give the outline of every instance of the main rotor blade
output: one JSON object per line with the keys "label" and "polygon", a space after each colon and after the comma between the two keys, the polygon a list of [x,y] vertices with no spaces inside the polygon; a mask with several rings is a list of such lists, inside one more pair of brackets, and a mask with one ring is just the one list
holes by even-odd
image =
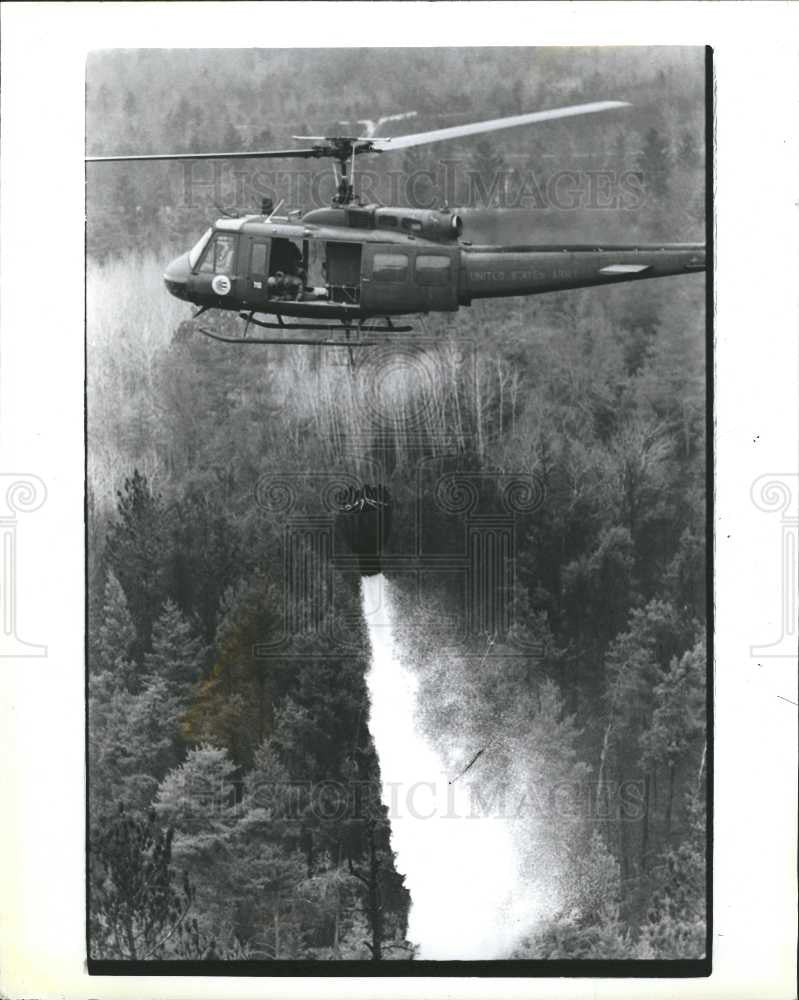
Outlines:
{"label": "main rotor blade", "polygon": [[390,138],[374,138],[370,140],[374,147],[374,151],[388,152],[405,148],[530,124],[581,115],[595,113],[630,106],[628,101],[602,101],[536,112],[433,130],[425,132]]}
{"label": "main rotor blade", "polygon": [[385,152],[530,124],[581,115],[595,113],[630,106],[628,101],[602,101],[536,112],[456,126],[403,136],[379,138],[361,137],[294,137],[307,141],[332,143],[332,146],[319,146],[279,150],[255,151],[233,151],[217,153],[187,153],[147,154],[85,157],[85,162],[261,159],[266,158],[347,158],[354,153]]}
{"label": "main rotor blade", "polygon": [[244,152],[200,153],[156,154],[136,155],[102,156],[85,157],[85,162],[155,161],[233,159],[279,158],[302,157],[318,157],[325,154],[314,148],[296,148],[294,149]]}

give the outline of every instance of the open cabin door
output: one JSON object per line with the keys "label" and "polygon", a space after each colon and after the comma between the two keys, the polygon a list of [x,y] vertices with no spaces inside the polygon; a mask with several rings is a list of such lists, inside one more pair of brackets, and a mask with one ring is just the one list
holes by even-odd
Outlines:
{"label": "open cabin door", "polygon": [[306,266],[303,245],[298,240],[281,237],[271,237],[256,235],[243,235],[242,239],[239,268],[243,290],[242,295],[242,304],[245,309],[257,311],[266,307],[267,303],[283,299],[296,300],[304,284]]}
{"label": "open cabin door", "polygon": [[361,297],[361,276],[362,248],[361,244],[328,241],[326,245],[326,281],[329,291],[330,301],[350,304],[359,304]]}

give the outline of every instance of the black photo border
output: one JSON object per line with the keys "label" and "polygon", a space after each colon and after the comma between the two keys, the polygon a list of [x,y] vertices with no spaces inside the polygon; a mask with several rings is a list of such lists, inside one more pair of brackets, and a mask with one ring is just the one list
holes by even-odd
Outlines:
{"label": "black photo border", "polygon": [[[424,960],[389,960],[378,962],[367,960],[153,960],[147,961],[94,959],[89,956],[89,781],[88,777],[89,733],[88,707],[89,691],[88,652],[89,643],[88,424],[88,367],[87,312],[84,304],[84,580],[85,594],[84,649],[84,722],[85,856],[86,860],[85,913],[86,972],[93,976],[152,976],[360,978],[441,977],[554,978],[620,978],[643,979],[710,977],[712,970],[713,908],[713,816],[714,740],[713,688],[714,672],[714,246],[714,75],[712,46],[705,46],[705,159],[706,295],[705,299],[706,457],[706,585],[707,631],[706,703],[707,735],[706,814],[706,955],[701,959],[559,960],[537,960],[519,959],[444,961]],[[84,267],[84,294],[86,290],[86,271]]]}

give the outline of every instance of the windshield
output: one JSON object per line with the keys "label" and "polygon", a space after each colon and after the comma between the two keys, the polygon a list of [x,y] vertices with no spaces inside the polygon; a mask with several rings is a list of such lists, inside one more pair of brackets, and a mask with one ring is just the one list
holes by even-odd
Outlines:
{"label": "windshield", "polygon": [[195,267],[213,232],[212,228],[209,228],[195,245],[189,253],[189,262],[192,269]]}

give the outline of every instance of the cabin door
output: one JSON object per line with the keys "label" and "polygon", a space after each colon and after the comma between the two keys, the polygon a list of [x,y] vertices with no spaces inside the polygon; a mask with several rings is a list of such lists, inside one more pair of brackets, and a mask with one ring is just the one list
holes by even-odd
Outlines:
{"label": "cabin door", "polygon": [[414,253],[412,248],[406,245],[391,245],[369,244],[365,248],[362,283],[362,307],[373,314],[409,313],[421,311],[422,301],[415,293],[412,283]]}
{"label": "cabin door", "polygon": [[446,248],[415,246],[404,244],[385,245],[371,244],[366,249],[366,258],[364,262],[362,305],[373,314],[408,313],[423,313],[431,311],[453,311],[458,308],[457,293],[459,250]]}
{"label": "cabin door", "polygon": [[326,245],[326,254],[325,267],[330,300],[334,302],[357,305],[361,297],[361,272],[362,244],[333,242],[328,241]]}
{"label": "cabin door", "polygon": [[242,304],[245,308],[256,310],[265,306],[268,300],[268,291],[267,280],[269,272],[270,240],[264,237],[244,237],[243,255],[244,259],[244,291]]}

